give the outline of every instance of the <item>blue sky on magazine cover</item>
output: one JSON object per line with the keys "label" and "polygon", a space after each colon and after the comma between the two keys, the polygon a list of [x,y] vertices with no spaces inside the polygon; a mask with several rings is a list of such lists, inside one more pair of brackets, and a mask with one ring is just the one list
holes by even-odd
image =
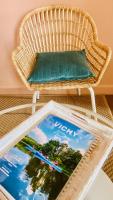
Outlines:
{"label": "blue sky on magazine cover", "polygon": [[[24,153],[17,148],[15,147],[14,146],[11,150],[6,153],[4,157],[0,159],[0,184],[5,188],[6,188],[9,193],[13,196],[15,200],[36,200],[34,199],[41,200],[47,200],[48,198],[48,196],[47,195],[40,192],[40,189],[39,189],[34,193],[30,185],[30,180],[27,178],[25,170],[25,166],[28,164],[30,157],[29,155]],[[13,183],[13,188],[12,186]],[[44,195],[44,199],[43,197]]]}
{"label": "blue sky on magazine cover", "polygon": [[93,135],[90,133],[69,122],[61,118],[51,114],[49,114],[45,119],[29,133],[29,136],[36,140],[38,143],[42,144],[46,143],[50,140],[57,140],[61,143],[67,143],[68,145],[69,146],[75,150],[80,150],[82,154],[84,154],[94,139],[94,135]]}

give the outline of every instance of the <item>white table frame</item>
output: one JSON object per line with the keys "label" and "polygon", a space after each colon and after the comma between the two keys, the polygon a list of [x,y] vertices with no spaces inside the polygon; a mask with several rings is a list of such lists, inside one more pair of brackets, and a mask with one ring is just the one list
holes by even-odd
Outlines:
{"label": "white table frame", "polygon": [[[101,169],[96,179],[87,195],[85,199],[86,200],[101,200],[99,199],[106,200],[113,200],[113,184],[107,176]],[[92,116],[98,120],[98,119],[102,121],[108,125],[109,126],[113,128],[113,122],[106,118],[102,116],[101,115],[94,112],[81,107],[72,105],[64,104],[62,104],[68,106],[70,108],[79,112],[85,113],[87,116],[92,117]],[[4,113],[5,114],[22,109],[28,108],[32,108],[33,104],[22,104],[24,105],[20,105],[8,108],[0,111],[0,115],[1,117]],[[46,103],[38,103],[34,106],[42,106]],[[103,189],[104,187],[104,191]]]}

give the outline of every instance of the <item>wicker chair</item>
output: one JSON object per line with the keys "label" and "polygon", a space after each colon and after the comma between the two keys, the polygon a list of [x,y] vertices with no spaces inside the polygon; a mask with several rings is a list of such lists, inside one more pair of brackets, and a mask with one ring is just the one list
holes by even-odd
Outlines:
{"label": "wicker chair", "polygon": [[[98,41],[97,33],[95,24],[92,18],[85,12],[80,9],[76,8],[70,8],[62,6],[48,6],[50,7],[39,8],[32,11],[25,16],[21,24],[19,32],[19,45],[15,51],[13,52],[12,57],[14,64],[21,78],[29,90],[34,90],[32,112],[35,112],[35,105],[36,101],[39,97],[39,90],[47,90],[70,89],[77,89],[79,96],[81,88],[87,88],[91,95],[92,108],[95,113],[96,109],[95,97],[93,87],[97,86],[102,78],[110,60],[111,56],[111,52],[110,48],[103,44]],[[87,58],[90,64],[91,70],[95,73],[95,77],[83,80],[75,81],[68,81],[51,83],[41,84],[31,84],[27,82],[27,79],[32,70],[35,60],[36,56],[36,52],[47,52],[73,50],[81,50],[85,48],[86,52]]]}

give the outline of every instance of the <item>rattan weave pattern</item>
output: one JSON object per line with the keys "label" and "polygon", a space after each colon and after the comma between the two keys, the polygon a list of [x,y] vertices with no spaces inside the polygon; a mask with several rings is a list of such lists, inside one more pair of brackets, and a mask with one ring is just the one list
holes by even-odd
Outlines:
{"label": "rattan weave pattern", "polygon": [[[89,14],[78,8],[74,8],[63,6],[58,5],[50,6],[42,8],[38,8],[30,12],[26,15],[22,21],[19,31],[19,45],[13,53],[12,58],[17,71],[25,84],[29,89],[40,90],[49,89],[47,90],[56,89],[61,89],[84,88],[90,85],[97,86],[102,78],[111,58],[111,49],[106,45],[99,42],[97,34],[96,26],[93,20]],[[45,52],[77,50],[81,50],[85,48],[87,58],[90,64],[91,69],[95,74],[95,78],[90,78],[86,80],[57,82],[44,84],[31,84],[26,81],[33,69],[33,65],[35,61],[37,51],[38,52]]]}
{"label": "rattan weave pattern", "polygon": [[[9,113],[5,114],[2,116],[0,116],[0,137],[1,137],[9,131],[11,130],[22,122],[30,116],[31,112],[31,108],[26,108],[28,109],[23,109]],[[40,103],[44,102],[45,103],[52,99],[60,103],[70,104],[80,106],[89,109],[91,109],[90,100],[89,96],[80,96],[82,97],[76,96],[53,96],[47,95],[49,96],[41,96],[41,98],[39,102],[39,106],[38,109],[40,107]],[[32,99],[32,97],[30,96],[15,96],[17,97],[11,96],[0,96],[0,110],[2,110],[8,108],[12,106],[15,106],[23,104],[31,103]],[[113,118],[110,109],[104,96],[98,96],[96,97],[97,111],[98,113],[105,116],[106,117],[111,120],[113,120]],[[104,170],[113,182],[113,151],[112,151],[103,168]]]}

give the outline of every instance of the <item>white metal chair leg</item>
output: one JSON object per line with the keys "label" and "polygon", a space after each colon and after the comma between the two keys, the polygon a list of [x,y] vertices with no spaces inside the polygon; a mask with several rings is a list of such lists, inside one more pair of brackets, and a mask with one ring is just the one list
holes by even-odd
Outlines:
{"label": "white metal chair leg", "polygon": [[33,95],[32,104],[32,114],[34,114],[36,109],[36,102],[38,98],[39,100],[40,95],[39,91],[35,91]]}
{"label": "white metal chair leg", "polygon": [[81,89],[79,88],[77,88],[77,92],[80,97],[81,95]]}
{"label": "white metal chair leg", "polygon": [[94,91],[92,87],[88,87],[89,93],[90,91],[91,99],[92,109],[95,114],[96,112],[96,108],[95,95]]}

